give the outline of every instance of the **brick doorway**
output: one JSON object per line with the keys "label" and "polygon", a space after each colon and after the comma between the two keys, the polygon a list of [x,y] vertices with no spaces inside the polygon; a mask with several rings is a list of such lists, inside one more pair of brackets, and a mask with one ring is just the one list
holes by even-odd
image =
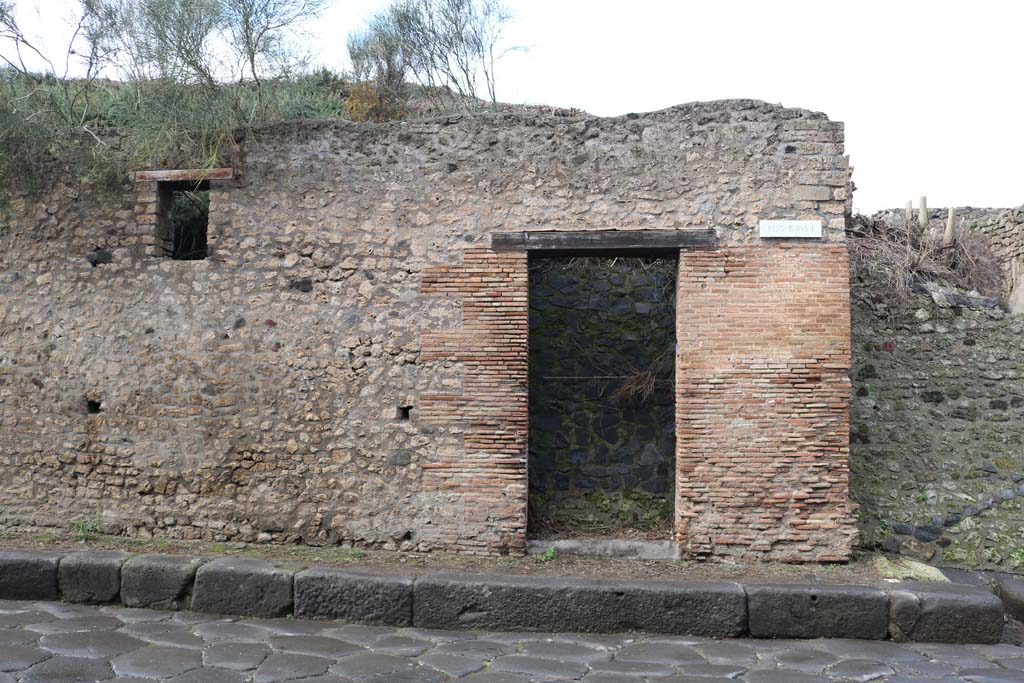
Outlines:
{"label": "brick doorway", "polygon": [[673,534],[675,475],[675,406],[674,387],[678,253],[638,256],[630,252],[565,255],[554,252],[529,255],[529,488],[528,537],[540,540],[574,539],[671,541]]}

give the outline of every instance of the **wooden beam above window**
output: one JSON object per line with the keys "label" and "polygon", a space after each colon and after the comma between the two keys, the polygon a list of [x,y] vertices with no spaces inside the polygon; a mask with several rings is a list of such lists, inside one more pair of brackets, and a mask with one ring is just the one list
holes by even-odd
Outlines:
{"label": "wooden beam above window", "polygon": [[233,168],[199,169],[155,170],[135,171],[134,176],[134,182],[166,182],[189,181],[218,180],[229,180],[233,178]]}
{"label": "wooden beam above window", "polygon": [[491,233],[491,249],[495,251],[512,251],[549,252],[568,255],[587,254],[599,255],[605,253],[613,255],[626,253],[651,254],[670,252],[683,248],[715,246],[717,239],[714,231],[709,229],[640,229],[614,230],[532,231]]}

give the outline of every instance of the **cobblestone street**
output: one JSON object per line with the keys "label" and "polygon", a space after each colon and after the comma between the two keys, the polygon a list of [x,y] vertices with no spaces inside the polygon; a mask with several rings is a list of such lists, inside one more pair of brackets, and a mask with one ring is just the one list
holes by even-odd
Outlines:
{"label": "cobblestone street", "polygon": [[413,681],[427,683],[452,680],[503,683],[576,680],[609,683],[615,681],[653,681],[705,683],[730,680],[751,683],[798,683],[816,681],[908,681],[994,683],[1024,682],[1024,649],[1008,645],[963,646],[844,640],[787,641],[741,640],[718,641],[684,637],[473,632],[387,628],[327,622],[222,618],[194,613],[70,605],[65,603],[0,601],[0,683],[111,680],[123,683],[159,680],[181,683],[301,680],[322,683],[353,681]]}

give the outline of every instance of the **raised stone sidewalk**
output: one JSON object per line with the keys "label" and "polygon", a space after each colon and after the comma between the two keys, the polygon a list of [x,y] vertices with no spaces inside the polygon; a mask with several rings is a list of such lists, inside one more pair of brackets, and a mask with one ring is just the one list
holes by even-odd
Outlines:
{"label": "raised stone sidewalk", "polygon": [[838,585],[743,585],[732,582],[643,582],[501,575],[434,573],[412,576],[323,568],[293,569],[250,558],[205,559],[179,555],[132,555],[114,552],[90,552],[67,554],[1,552],[0,557],[0,600],[63,600],[76,603],[117,604],[132,607],[270,618],[289,616],[398,627],[595,633],[638,632],[717,638],[752,636],[758,638],[831,638],[958,643],[997,643],[1003,634],[1004,605],[992,591],[982,586],[929,583],[900,583],[885,587]]}

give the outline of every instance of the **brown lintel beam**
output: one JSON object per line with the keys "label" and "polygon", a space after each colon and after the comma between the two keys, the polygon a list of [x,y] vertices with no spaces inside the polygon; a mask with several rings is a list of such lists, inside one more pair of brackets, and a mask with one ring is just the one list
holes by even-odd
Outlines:
{"label": "brown lintel beam", "polygon": [[133,174],[135,182],[163,182],[184,181],[229,180],[233,178],[233,168],[198,169],[157,170],[137,171]]}
{"label": "brown lintel beam", "polygon": [[707,247],[717,244],[714,230],[704,229],[671,230],[667,229],[638,229],[632,230],[531,231],[491,233],[491,250],[498,251],[563,252],[572,254],[605,252],[612,253],[626,252],[655,253],[695,247]]}

